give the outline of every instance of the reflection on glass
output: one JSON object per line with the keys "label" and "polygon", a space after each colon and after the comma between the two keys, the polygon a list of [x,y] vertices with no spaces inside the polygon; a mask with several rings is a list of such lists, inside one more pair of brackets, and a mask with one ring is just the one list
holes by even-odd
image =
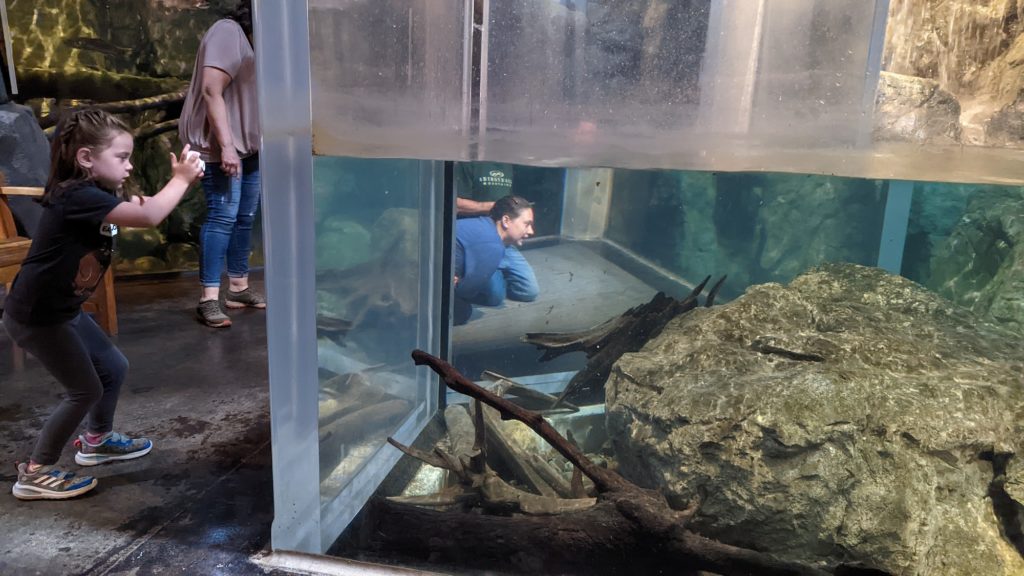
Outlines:
{"label": "reflection on glass", "polygon": [[410,351],[420,346],[421,276],[421,239],[424,233],[423,210],[429,215],[429,204],[421,207],[421,198],[430,198],[423,188],[431,183],[422,179],[423,162],[408,160],[362,160],[318,156],[313,167],[316,220],[316,252],[317,328],[320,375],[320,458],[323,499],[332,498],[425,398],[425,387],[420,385],[414,365],[407,359]]}
{"label": "reflection on glass", "polygon": [[[591,328],[651,299],[659,290],[677,298],[684,296],[710,275],[708,289],[721,277],[726,278],[717,295],[719,304],[740,296],[750,286],[768,283],[787,283],[816,266],[831,262],[878,266],[881,258],[880,243],[891,225],[906,243],[896,258],[899,272],[929,289],[992,318],[1002,315],[1011,328],[1022,321],[1006,311],[1010,295],[992,294],[1011,251],[997,220],[1001,210],[987,205],[1006,206],[1021,194],[1020,188],[983,185],[924,183],[913,185],[913,202],[909,221],[890,223],[885,218],[891,182],[818,175],[573,168],[560,169],[491,163],[457,163],[456,191],[459,196],[486,199],[473,185],[473,175],[503,174],[512,183],[505,191],[530,198],[536,215],[536,237],[527,240],[519,250],[534,272],[541,290],[533,302],[506,300],[493,306],[475,305],[470,321],[454,328],[454,363],[468,376],[479,381],[486,370],[524,380],[553,391],[587,361],[579,352],[542,360],[542,353],[523,340],[526,334],[574,332]],[[981,258],[978,246],[988,246]]]}

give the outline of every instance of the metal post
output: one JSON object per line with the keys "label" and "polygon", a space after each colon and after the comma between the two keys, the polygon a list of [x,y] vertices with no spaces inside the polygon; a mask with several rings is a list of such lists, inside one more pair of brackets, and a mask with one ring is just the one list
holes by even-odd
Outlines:
{"label": "metal post", "polygon": [[254,0],[254,18],[260,119],[262,130],[261,165],[266,282],[268,297],[267,323],[275,516],[272,527],[272,548],[322,554],[318,426],[318,363],[316,334],[314,202],[312,187],[312,125],[308,6],[307,0]]}
{"label": "metal post", "polygon": [[482,0],[481,41],[480,58],[479,115],[479,119],[477,139],[479,143],[476,156],[471,160],[486,159],[486,134],[488,126],[488,70],[490,23],[490,0]]}
{"label": "metal post", "polygon": [[858,147],[867,147],[871,145],[871,136],[873,128],[873,115],[878,84],[880,76],[887,24],[889,5],[889,0],[876,0],[870,43],[866,63],[864,90],[861,107],[861,119],[858,126],[857,143]]}
{"label": "metal post", "polygon": [[913,194],[913,182],[892,179],[889,183],[878,257],[878,266],[894,274],[901,274],[902,260],[907,233]]}

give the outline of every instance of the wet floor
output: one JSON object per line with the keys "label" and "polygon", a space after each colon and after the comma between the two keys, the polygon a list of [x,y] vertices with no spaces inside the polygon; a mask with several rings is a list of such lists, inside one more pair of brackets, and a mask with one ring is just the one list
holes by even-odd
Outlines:
{"label": "wet floor", "polygon": [[[256,310],[232,311],[233,327],[214,331],[194,320],[194,308],[199,289],[194,275],[161,282],[118,281],[117,292],[120,332],[115,341],[132,364],[121,396],[114,428],[121,432],[153,438],[154,452],[138,460],[102,465],[87,470],[99,480],[98,488],[75,500],[19,502],[11,495],[16,461],[27,459],[37,430],[60,398],[60,386],[30,356],[21,363],[5,333],[0,329],[0,574],[53,574],[142,575],[172,572],[182,574],[267,574],[248,559],[268,546],[273,507],[268,396],[265,313]],[[62,455],[60,465],[78,470],[70,444]]]}

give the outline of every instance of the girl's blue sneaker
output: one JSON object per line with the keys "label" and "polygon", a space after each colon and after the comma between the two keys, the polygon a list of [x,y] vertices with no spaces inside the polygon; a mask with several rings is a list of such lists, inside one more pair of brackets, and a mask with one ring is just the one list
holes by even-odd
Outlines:
{"label": "girl's blue sneaker", "polygon": [[92,466],[111,461],[134,459],[148,454],[154,445],[148,438],[139,438],[133,439],[115,432],[109,432],[102,441],[96,444],[89,443],[84,436],[79,436],[74,445],[79,449],[75,457],[76,463],[82,466]]}
{"label": "girl's blue sneaker", "polygon": [[21,463],[17,465],[18,473],[18,479],[13,487],[12,492],[15,497],[22,500],[57,500],[71,498],[85,493],[96,487],[97,483],[95,478],[88,476],[79,477],[72,472],[66,472],[56,469],[51,466],[44,466],[33,472],[28,472],[28,463]]}

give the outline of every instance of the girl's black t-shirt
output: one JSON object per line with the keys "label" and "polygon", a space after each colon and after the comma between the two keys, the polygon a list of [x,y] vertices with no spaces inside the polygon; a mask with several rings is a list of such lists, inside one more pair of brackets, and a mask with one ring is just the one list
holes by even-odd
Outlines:
{"label": "girl's black t-shirt", "polygon": [[93,292],[110,264],[117,227],[103,222],[109,213],[123,201],[110,192],[99,188],[93,182],[84,182],[70,187],[45,206],[30,248],[5,302],[4,312],[22,324],[53,325],[71,320],[80,313],[81,306]]}

